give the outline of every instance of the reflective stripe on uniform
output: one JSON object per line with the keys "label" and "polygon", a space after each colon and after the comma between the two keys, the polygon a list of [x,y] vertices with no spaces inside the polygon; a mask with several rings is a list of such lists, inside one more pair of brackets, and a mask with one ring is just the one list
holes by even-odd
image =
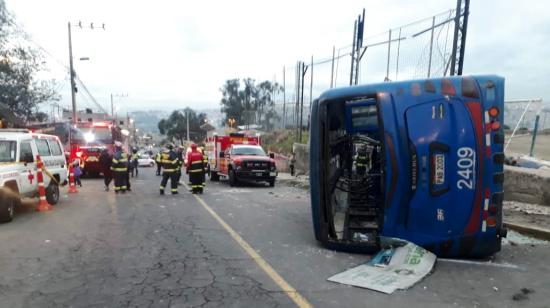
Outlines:
{"label": "reflective stripe on uniform", "polygon": [[195,161],[190,164],[201,164],[204,162],[202,161]]}
{"label": "reflective stripe on uniform", "polygon": [[111,167],[111,170],[117,172],[124,172],[128,170],[127,168],[115,168]]}
{"label": "reflective stripe on uniform", "polygon": [[195,170],[189,170],[190,173],[203,172],[203,169],[197,169]]}
{"label": "reflective stripe on uniform", "polygon": [[162,170],[166,173],[171,173],[176,171],[176,169],[164,169]]}

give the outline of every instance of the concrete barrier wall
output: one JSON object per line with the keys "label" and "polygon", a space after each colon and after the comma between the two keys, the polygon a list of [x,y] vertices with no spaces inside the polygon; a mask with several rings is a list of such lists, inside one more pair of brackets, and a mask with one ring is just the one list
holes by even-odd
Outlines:
{"label": "concrete barrier wall", "polygon": [[296,163],[295,168],[297,172],[297,174],[309,174],[309,145],[305,144],[295,143],[293,144],[293,148],[296,158]]}
{"label": "concrete barrier wall", "polygon": [[532,169],[509,166],[505,166],[504,195],[505,200],[516,201],[528,203],[532,203],[550,206],[550,171],[542,169]]}

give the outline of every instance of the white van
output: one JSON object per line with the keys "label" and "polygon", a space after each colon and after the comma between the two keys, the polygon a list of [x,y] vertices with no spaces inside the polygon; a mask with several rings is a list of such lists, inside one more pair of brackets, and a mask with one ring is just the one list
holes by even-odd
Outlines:
{"label": "white van", "polygon": [[[33,133],[23,129],[0,129],[0,190],[9,190],[22,197],[36,197],[38,194],[37,171],[37,156],[40,155],[46,169],[51,176],[43,172],[44,183],[46,192],[46,198],[49,204],[54,205],[58,203],[59,199],[59,186],[66,183],[68,175],[67,168],[67,164],[62,145],[57,136]],[[14,207],[20,203],[19,199],[9,198],[7,193],[1,193],[0,197],[6,200],[0,200],[0,222],[8,222],[13,219]]]}

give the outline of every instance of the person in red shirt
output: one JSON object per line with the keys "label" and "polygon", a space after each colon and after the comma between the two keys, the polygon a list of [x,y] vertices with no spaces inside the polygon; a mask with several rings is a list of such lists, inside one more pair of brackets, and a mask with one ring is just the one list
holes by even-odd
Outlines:
{"label": "person in red shirt", "polygon": [[189,181],[191,182],[192,194],[201,193],[202,195],[204,189],[203,180],[204,167],[203,164],[203,156],[197,149],[197,145],[192,143],[191,148],[191,152],[188,153],[187,159],[187,163],[186,167],[189,175]]}

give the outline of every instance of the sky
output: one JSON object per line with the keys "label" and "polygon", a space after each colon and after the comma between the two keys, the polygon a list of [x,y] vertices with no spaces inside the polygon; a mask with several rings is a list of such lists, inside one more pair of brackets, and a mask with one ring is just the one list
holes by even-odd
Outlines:
{"label": "sky", "polygon": [[[157,109],[169,110],[188,107],[196,109],[218,108],[221,97],[220,88],[226,79],[250,77],[259,80],[281,80],[283,66],[291,67],[300,59],[307,61],[312,57],[325,58],[332,56],[332,46],[342,47],[351,44],[354,19],[366,8],[365,31],[366,37],[454,8],[456,0],[391,0],[335,1],[305,0],[254,1],[240,0],[231,1],[133,0],[6,0],[7,7],[15,16],[18,24],[26,30],[34,41],[51,54],[47,56],[49,71],[44,76],[57,79],[62,96],[61,105],[68,106],[70,98],[66,69],[61,64],[68,65],[68,21],[75,25],[81,20],[84,25],[105,23],[105,30],[72,27],[73,54],[76,72],[103,107],[110,109],[110,94],[127,94],[127,98],[114,98],[118,111]],[[550,82],[546,75],[550,70],[550,2],[542,0],[513,1],[509,0],[473,0],[471,4],[464,69],[464,74],[498,74],[506,77],[506,99],[540,98],[550,102]],[[378,55],[366,58],[366,65],[386,62],[385,56]],[[80,94],[76,100],[79,106],[90,104]],[[384,75],[385,68],[372,72],[372,76]],[[323,91],[323,85],[314,83],[316,91]],[[349,66],[349,58],[342,58],[342,65]],[[90,61],[78,61],[82,57],[88,57]],[[293,72],[286,72],[293,78]]]}

